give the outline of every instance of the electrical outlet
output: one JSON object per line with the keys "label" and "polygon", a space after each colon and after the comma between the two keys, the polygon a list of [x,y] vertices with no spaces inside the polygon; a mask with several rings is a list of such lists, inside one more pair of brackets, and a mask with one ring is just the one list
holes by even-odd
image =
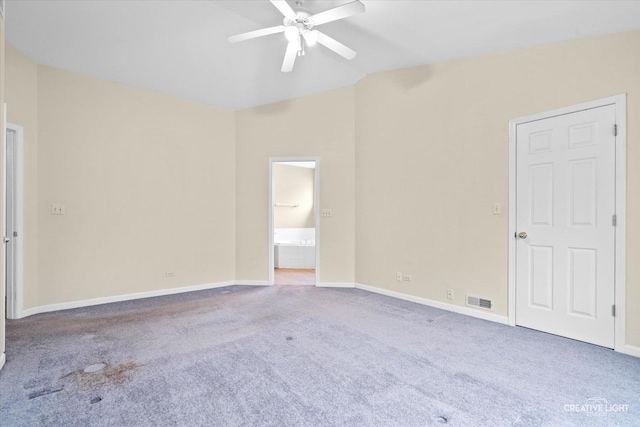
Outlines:
{"label": "electrical outlet", "polygon": [[322,209],[321,212],[321,216],[324,217],[331,217],[332,215],[332,210],[330,209]]}
{"label": "electrical outlet", "polygon": [[397,272],[396,275],[396,280],[398,281],[402,281],[403,279],[403,274],[401,272]]}
{"label": "electrical outlet", "polygon": [[66,212],[66,205],[62,204],[52,204],[51,207],[51,214],[56,215],[64,215]]}
{"label": "electrical outlet", "polygon": [[166,272],[165,277],[167,278],[171,278],[175,277],[175,273],[173,272]]}
{"label": "electrical outlet", "polygon": [[454,291],[453,289],[447,289],[447,299],[452,300],[454,300],[455,296]]}
{"label": "electrical outlet", "polygon": [[403,277],[403,281],[410,282],[412,282],[412,276],[407,274],[404,274]]}

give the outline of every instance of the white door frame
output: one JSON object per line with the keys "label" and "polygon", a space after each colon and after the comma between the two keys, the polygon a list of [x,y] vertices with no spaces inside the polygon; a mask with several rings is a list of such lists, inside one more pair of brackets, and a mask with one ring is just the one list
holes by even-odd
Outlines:
{"label": "white door frame", "polygon": [[318,286],[319,282],[320,252],[320,164],[320,158],[316,156],[298,156],[294,157],[269,157],[269,211],[268,218],[269,236],[268,240],[269,256],[269,278],[268,285],[274,285],[274,198],[273,175],[273,167],[274,163],[283,162],[298,162],[315,161],[314,194],[314,216],[315,238],[315,286]]}
{"label": "white door frame", "polygon": [[[23,252],[24,237],[23,222],[23,196],[24,192],[23,177],[24,163],[23,165],[24,139],[24,128],[7,122],[5,132],[12,131],[15,133],[14,144],[16,164],[14,166],[16,195],[15,196],[15,230],[19,236],[5,236],[11,239],[14,245],[15,269],[14,274],[15,282],[13,287],[6,283],[6,270],[5,273],[4,283],[7,288],[7,302],[6,313],[8,319],[18,319],[22,317],[23,309],[23,267],[24,263]],[[4,159],[4,193],[6,198],[6,187],[7,181],[6,177],[7,165],[8,160],[6,156],[6,134],[5,136]],[[5,212],[3,212],[3,229],[2,234],[4,235],[6,228],[6,214],[7,204],[5,199]],[[5,266],[5,270],[9,268],[9,266]]]}
{"label": "white door frame", "polygon": [[614,105],[617,123],[615,179],[616,186],[615,193],[615,213],[617,221],[615,231],[615,282],[614,286],[616,311],[614,321],[615,326],[614,343],[614,350],[629,354],[629,349],[625,349],[625,287],[626,247],[625,243],[626,231],[626,94],[622,94],[587,102],[559,109],[514,119],[509,122],[509,262],[508,285],[508,319],[510,325],[516,326],[516,301],[515,297],[516,285],[516,205],[516,128],[520,124],[605,106]]}

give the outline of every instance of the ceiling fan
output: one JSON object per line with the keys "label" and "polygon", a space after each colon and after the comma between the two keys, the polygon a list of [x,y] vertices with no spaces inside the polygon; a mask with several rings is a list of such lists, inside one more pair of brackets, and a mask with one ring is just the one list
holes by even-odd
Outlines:
{"label": "ceiling fan", "polygon": [[302,3],[298,1],[295,11],[285,0],[269,0],[284,16],[283,25],[276,26],[248,32],[228,37],[229,42],[234,43],[273,34],[284,33],[288,41],[281,72],[289,72],[293,70],[296,56],[303,56],[305,52],[305,45],[312,46],[317,42],[345,58],[349,60],[356,56],[356,52],[343,44],[314,28],[323,24],[353,16],[365,11],[364,4],[358,0],[312,15],[301,7]]}

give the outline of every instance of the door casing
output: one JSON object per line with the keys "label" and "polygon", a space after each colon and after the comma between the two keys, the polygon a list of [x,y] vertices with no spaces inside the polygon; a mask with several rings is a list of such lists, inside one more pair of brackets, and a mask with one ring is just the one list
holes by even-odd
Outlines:
{"label": "door casing", "polygon": [[615,231],[615,282],[614,286],[616,311],[614,321],[615,328],[614,337],[614,350],[625,353],[636,354],[625,346],[625,315],[626,231],[626,93],[613,96],[514,119],[509,122],[509,233],[508,312],[509,325],[516,326],[516,302],[515,298],[516,288],[516,203],[517,192],[516,185],[516,129],[519,124],[535,121],[594,108],[611,105],[615,105],[617,131],[615,153],[615,213],[617,221]]}
{"label": "door casing", "polygon": [[[6,132],[10,131],[14,132],[14,137],[15,163],[13,168],[15,177],[14,220],[14,229],[18,234],[17,238],[12,235],[5,236],[11,239],[11,243],[14,249],[14,284],[6,283],[6,276],[7,272],[10,267],[6,266],[4,282],[7,290],[7,300],[6,315],[8,319],[18,319],[23,317],[23,245],[24,241],[23,218],[23,196],[24,192],[23,179],[23,139],[24,131],[22,127],[10,123],[6,123]],[[7,175],[7,163],[11,160],[6,157],[6,145],[5,148],[4,187],[6,196]],[[6,211],[4,211],[3,234],[6,233]],[[5,201],[5,209],[9,209],[9,204]]]}

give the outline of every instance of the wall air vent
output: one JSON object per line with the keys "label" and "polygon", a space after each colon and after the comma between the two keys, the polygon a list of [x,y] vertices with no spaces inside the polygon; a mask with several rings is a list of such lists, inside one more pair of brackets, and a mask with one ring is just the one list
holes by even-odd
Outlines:
{"label": "wall air vent", "polygon": [[466,305],[469,306],[485,309],[490,310],[492,310],[492,301],[488,299],[478,297],[469,295],[466,295]]}

